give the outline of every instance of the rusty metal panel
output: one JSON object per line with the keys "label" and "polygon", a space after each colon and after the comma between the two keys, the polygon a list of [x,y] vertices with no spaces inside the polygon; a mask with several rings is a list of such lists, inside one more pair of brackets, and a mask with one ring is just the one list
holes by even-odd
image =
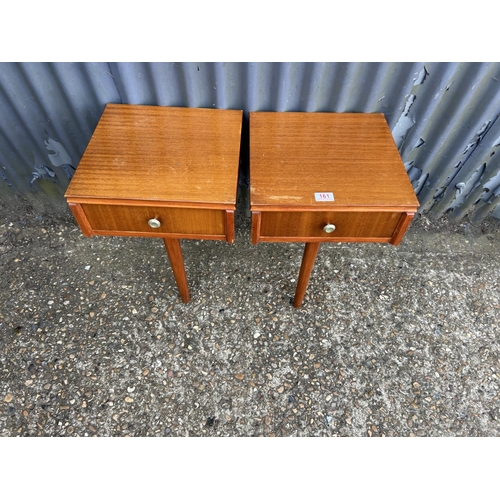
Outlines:
{"label": "rusty metal panel", "polygon": [[[54,206],[64,206],[63,194],[74,169],[78,163],[106,103],[110,102],[153,105],[244,109],[246,122],[250,111],[352,112],[384,113],[421,204],[420,211],[436,217],[445,216],[460,219],[468,215],[472,221],[479,221],[488,216],[500,217],[500,162],[497,150],[500,145],[500,63],[444,63],[434,62],[328,63],[313,62],[240,63],[176,62],[154,63],[0,63],[0,196],[14,191],[35,201],[48,200]],[[246,170],[242,163],[242,178]]]}

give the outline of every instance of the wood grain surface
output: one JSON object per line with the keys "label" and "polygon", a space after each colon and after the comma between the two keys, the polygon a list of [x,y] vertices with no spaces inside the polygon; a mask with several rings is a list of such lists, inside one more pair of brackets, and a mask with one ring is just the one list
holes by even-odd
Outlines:
{"label": "wood grain surface", "polygon": [[[146,233],[161,235],[166,233],[189,234],[225,235],[225,228],[226,212],[222,210],[194,209],[190,208],[174,208],[139,206],[101,205],[83,204],[82,208],[92,229],[96,231],[114,231]],[[153,228],[148,225],[149,219],[157,219],[161,225],[157,228]]]}
{"label": "wood grain surface", "polygon": [[[416,210],[418,202],[384,116],[384,114],[336,113],[252,112],[250,116],[250,196],[252,209],[257,210],[306,207],[310,210],[324,210],[336,207],[348,207],[357,206],[375,210],[379,207],[407,210]],[[315,192],[333,192],[334,202],[316,202]]]}
{"label": "wood grain surface", "polygon": [[320,244],[319,242],[309,242],[305,244],[305,246],[297,285],[293,305],[295,308],[299,308],[302,304],[305,293],[318,251]]}
{"label": "wood grain surface", "polygon": [[[304,212],[263,212],[261,216],[261,222],[260,235],[265,236],[288,237],[306,237],[322,238],[326,241],[333,241],[337,238],[391,238],[401,217],[401,213],[395,212]],[[325,224],[334,224],[337,228],[332,232],[327,234],[324,230]]]}
{"label": "wood grain surface", "polygon": [[128,200],[174,201],[201,204],[216,204],[234,205],[236,201],[242,119],[242,110],[224,110],[109,104],[108,103],[72,179],[66,193],[68,199],[94,198]]}

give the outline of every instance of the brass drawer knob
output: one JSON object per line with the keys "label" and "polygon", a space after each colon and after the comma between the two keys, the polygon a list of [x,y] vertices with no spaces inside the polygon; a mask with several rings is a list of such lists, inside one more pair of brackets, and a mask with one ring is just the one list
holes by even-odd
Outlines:
{"label": "brass drawer knob", "polygon": [[331,233],[336,230],[336,226],[332,224],[326,224],[323,229],[326,233]]}
{"label": "brass drawer knob", "polygon": [[159,228],[161,224],[160,221],[154,218],[148,221],[148,225],[153,228]]}

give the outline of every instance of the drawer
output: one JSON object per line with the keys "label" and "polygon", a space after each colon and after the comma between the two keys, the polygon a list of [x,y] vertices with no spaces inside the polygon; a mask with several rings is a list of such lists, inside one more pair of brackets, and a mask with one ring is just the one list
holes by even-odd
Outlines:
{"label": "drawer", "polygon": [[[305,212],[261,212],[259,239],[265,240],[270,239],[296,240],[331,241],[389,241],[392,237],[402,216],[401,212]],[[335,229],[331,232],[325,232],[324,228],[327,224],[334,225]]]}
{"label": "drawer", "polygon": [[[152,236],[173,235],[182,235],[182,237],[189,237],[189,235],[223,237],[226,233],[226,210],[187,208],[111,205],[89,204],[82,204],[81,207],[92,230],[95,234]],[[151,227],[147,222],[155,218],[160,224],[158,228]],[[227,228],[228,232],[233,228]]]}

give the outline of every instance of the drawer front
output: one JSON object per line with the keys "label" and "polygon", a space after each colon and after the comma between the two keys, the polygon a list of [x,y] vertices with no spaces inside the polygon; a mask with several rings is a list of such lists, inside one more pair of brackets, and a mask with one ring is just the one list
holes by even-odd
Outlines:
{"label": "drawer front", "polygon": [[[276,238],[321,238],[326,241],[340,239],[350,240],[391,239],[402,214],[398,212],[263,212],[261,215],[260,236]],[[325,232],[324,227],[329,224],[336,226],[332,232]]]}
{"label": "drawer front", "polygon": [[[82,208],[90,226],[97,234],[134,233],[147,236],[175,234],[184,235],[206,235],[221,236],[225,235],[225,211],[204,209],[137,206],[107,205],[82,204]],[[156,219],[160,224],[158,228],[151,227],[147,222],[152,219]]]}

